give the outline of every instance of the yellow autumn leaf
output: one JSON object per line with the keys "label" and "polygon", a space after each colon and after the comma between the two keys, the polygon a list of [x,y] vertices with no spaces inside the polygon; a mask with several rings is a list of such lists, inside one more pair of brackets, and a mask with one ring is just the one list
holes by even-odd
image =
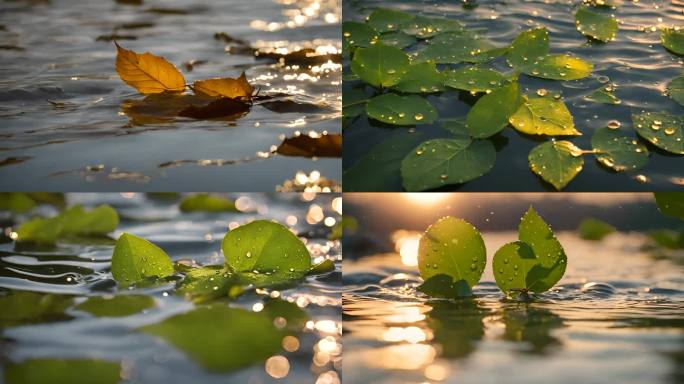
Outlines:
{"label": "yellow autumn leaf", "polygon": [[117,48],[116,69],[121,79],[129,85],[135,88],[140,92],[146,94],[151,94],[165,92],[182,92],[185,88],[185,79],[175,66],[163,58],[158,56],[153,55],[148,52],[141,54],[123,48],[115,43]]}
{"label": "yellow autumn leaf", "polygon": [[253,91],[253,87],[249,83],[244,72],[238,79],[230,78],[220,78],[195,81],[193,85],[194,92],[207,95],[213,97],[224,97],[236,99],[244,99],[251,100]]}

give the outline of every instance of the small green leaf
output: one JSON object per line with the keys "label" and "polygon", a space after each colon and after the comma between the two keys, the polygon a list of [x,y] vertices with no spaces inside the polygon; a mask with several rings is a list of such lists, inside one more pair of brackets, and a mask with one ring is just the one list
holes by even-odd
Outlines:
{"label": "small green leaf", "polygon": [[400,49],[377,43],[368,48],[359,48],[355,51],[351,66],[352,71],[361,79],[367,83],[377,88],[390,87],[399,83],[409,67],[410,63],[407,54]]}
{"label": "small green leaf", "polygon": [[531,150],[528,157],[529,165],[532,171],[544,180],[552,185],[558,190],[563,189],[582,169],[584,162],[582,156],[582,151],[569,141],[552,141],[542,143]]}
{"label": "small green leaf", "polygon": [[617,105],[623,103],[620,99],[615,96],[614,91],[615,90],[613,86],[605,86],[595,90],[591,95],[587,96],[587,99],[597,103]]}
{"label": "small green leaf", "polygon": [[424,281],[421,285],[416,288],[418,291],[422,292],[431,297],[438,298],[444,298],[453,299],[473,296],[471,288],[466,280],[459,280],[454,282],[451,276],[444,274],[439,274],[431,277]]}
{"label": "small green leaf", "polygon": [[667,90],[668,88],[668,96],[684,107],[684,76],[681,76],[672,80],[668,85]]}
{"label": "small green leaf", "polygon": [[462,25],[456,21],[442,18],[432,18],[417,16],[412,20],[402,24],[402,31],[410,35],[412,35],[422,39],[426,39],[447,32],[462,32],[464,29]]}
{"label": "small green leaf", "polygon": [[593,241],[600,241],[606,236],[616,231],[615,227],[601,220],[594,218],[586,218],[580,222],[578,229],[579,236],[583,239]]}
{"label": "small green leaf", "polygon": [[302,278],[311,268],[311,258],[308,250],[302,241],[286,227],[280,224],[265,220],[257,220],[250,223],[242,225],[228,232],[223,239],[222,248],[227,269],[234,272],[239,272],[243,275],[255,274],[254,280],[270,282],[294,280]]}
{"label": "small green leaf", "polygon": [[542,292],[546,291],[552,287],[561,279],[564,274],[567,262],[567,257],[562,246],[547,223],[542,219],[531,206],[523,217],[518,228],[519,236],[519,240],[529,245],[532,249],[539,262],[539,264],[528,273],[527,280],[528,289],[533,292]]}
{"label": "small green leaf", "polygon": [[362,88],[351,87],[353,88],[343,88],[343,116],[348,117],[354,117],[359,115],[365,112],[366,105],[368,98]]}
{"label": "small green leaf", "polygon": [[[198,308],[189,312],[171,317],[157,324],[147,326],[140,328],[143,332],[159,337],[186,353],[189,357],[207,369],[212,371],[223,372],[241,369],[266,359],[279,351],[284,332],[275,327],[271,318],[268,313],[262,311],[257,313],[237,308],[232,308],[222,305]],[[239,348],[249,344],[250,348]]]}
{"label": "small green leaf", "polygon": [[388,124],[408,126],[406,125],[430,124],[434,122],[438,117],[436,109],[423,97],[416,95],[401,96],[391,93],[387,93],[371,98],[366,105],[366,112],[369,117]]}
{"label": "small green leaf", "polygon": [[517,82],[513,82],[481,97],[470,110],[467,115],[466,122],[466,127],[472,136],[476,138],[487,138],[499,132],[508,125],[509,118],[514,114],[522,102],[519,86]]}
{"label": "small green leaf", "polygon": [[593,68],[592,64],[582,59],[566,55],[549,55],[538,59],[530,64],[526,65],[522,68],[523,73],[528,75],[547,79],[558,80],[576,80],[584,78],[591,75]]}
{"label": "small green leaf", "polygon": [[239,212],[235,206],[234,202],[232,200],[218,196],[211,195],[204,193],[198,193],[185,197],[181,202],[179,207],[181,211],[186,212]]}
{"label": "small green leaf", "polygon": [[389,46],[395,47],[401,49],[408,47],[416,43],[417,39],[410,35],[400,31],[395,31],[381,34],[379,38],[380,43]]}
{"label": "small green leaf", "polygon": [[0,297],[0,328],[25,324],[64,320],[72,318],[63,312],[74,303],[72,297],[50,294],[46,294],[24,291],[14,291]]}
{"label": "small green leaf", "polygon": [[20,225],[16,232],[17,232],[16,242],[24,242],[49,245],[54,244],[59,237],[62,229],[63,223],[60,217],[47,218],[49,219],[35,218]]}
{"label": "small green leaf", "polygon": [[81,205],[76,205],[66,210],[60,214],[63,224],[60,236],[77,236],[79,235],[102,236],[114,231],[117,227],[119,223],[119,218],[115,209],[108,205],[102,205],[95,208],[90,211],[86,211]]}
{"label": "small green leaf", "polygon": [[21,213],[27,212],[37,206],[36,202],[30,197],[25,193],[18,193],[15,192],[11,193],[0,193],[0,210]]}
{"label": "small green leaf", "polygon": [[663,28],[661,32],[661,40],[664,47],[670,51],[679,55],[684,55],[684,31],[680,28]]}
{"label": "small green leaf", "polygon": [[327,259],[315,265],[314,265],[308,273],[308,275],[316,275],[323,274],[331,272],[335,270],[335,265],[333,261],[329,259]]}
{"label": "small green leaf", "polygon": [[453,32],[440,35],[433,39],[429,45],[417,53],[415,61],[431,61],[440,64],[457,64],[462,62],[477,63],[485,62],[493,58],[504,54],[507,48],[498,48],[488,41],[470,34],[454,33]]}
{"label": "small green leaf", "polygon": [[242,286],[235,275],[226,270],[224,265],[210,265],[192,269],[186,272],[184,279],[176,291],[187,299],[197,303],[204,303],[227,295],[232,299],[243,293],[246,287]]}
{"label": "small green leaf", "polygon": [[509,121],[514,128],[521,132],[532,135],[563,136],[578,136],[582,134],[575,129],[572,116],[562,100],[557,100],[543,97],[529,99],[520,105],[519,109],[510,117]]}
{"label": "small green leaf", "polygon": [[591,140],[592,147],[595,151],[595,155],[598,161],[603,165],[616,171],[631,171],[641,169],[647,164],[649,153],[646,147],[640,143],[634,138],[622,136],[619,130],[604,127],[600,129],[596,130]]}
{"label": "small green leaf", "polygon": [[369,47],[375,42],[378,37],[378,33],[370,26],[364,23],[349,21],[347,21],[342,24],[343,34],[343,47],[345,51],[349,51],[350,48],[363,47]]}
{"label": "small green leaf", "polygon": [[615,39],[618,29],[618,23],[614,16],[610,15],[606,15],[590,10],[589,7],[581,6],[575,14],[575,22],[577,30],[581,33],[592,38],[603,42],[607,42]]}
{"label": "small green leaf", "polygon": [[655,243],[659,247],[663,247],[669,249],[684,249],[684,230],[678,230],[662,229],[660,230],[649,231],[647,234],[651,241]]}
{"label": "small green leaf", "polygon": [[485,140],[458,139],[432,139],[421,144],[404,158],[401,165],[401,172],[404,188],[408,191],[421,191],[440,187],[452,184],[461,184],[480,177],[488,172],[493,168],[496,158],[496,152],[492,142]]}
{"label": "small green leaf", "polygon": [[440,92],[444,90],[443,81],[443,75],[437,69],[435,63],[431,62],[415,63],[409,67],[399,83],[393,86],[393,88],[401,92],[408,93],[421,93]]}
{"label": "small green leaf", "polygon": [[138,313],[155,306],[155,301],[151,296],[141,295],[119,295],[111,297],[104,297],[100,296],[94,297],[90,297],[85,301],[76,306],[75,309],[84,311],[98,317],[124,317]]}
{"label": "small green leaf", "polygon": [[367,23],[376,30],[381,33],[399,30],[404,23],[414,20],[414,16],[405,12],[382,8],[377,8],[367,17]]}
{"label": "small green leaf", "polygon": [[660,211],[665,215],[678,218],[684,220],[684,192],[655,192],[654,194],[657,206]]}
{"label": "small green leaf", "polygon": [[5,367],[4,377],[7,384],[42,384],[65,383],[98,384],[114,384],[120,382],[122,373],[121,363],[101,360],[50,359],[45,357],[44,359],[31,359],[18,363],[8,363]]}
{"label": "small green leaf", "polygon": [[486,260],[486,251],[484,242],[478,230],[470,224],[463,220],[447,216],[430,225],[419,241],[418,258],[418,264],[421,276],[426,282],[432,277],[438,275],[448,275],[456,282],[462,280],[466,281],[469,287],[474,286],[480,279],[485,268]]}
{"label": "small green leaf", "polygon": [[111,269],[113,277],[117,282],[127,284],[135,283],[150,277],[164,277],[174,274],[173,264],[169,256],[161,249],[152,243],[140,237],[127,233],[123,233],[117,241],[113,252]]}
{"label": "small green leaf", "polygon": [[632,114],[632,120],[637,132],[637,134],[657,147],[669,152],[677,154],[684,154],[684,123],[681,117],[670,115],[666,113],[654,113],[649,112],[641,114]]}
{"label": "small green leaf", "polygon": [[538,264],[538,260],[534,253],[533,249],[527,244],[521,241],[515,241],[504,245],[495,253],[492,264],[495,280],[497,285],[504,293],[508,294],[516,290],[530,290],[526,281],[528,274],[532,268]]}
{"label": "small green leaf", "polygon": [[488,92],[504,85],[505,80],[502,74],[494,70],[472,66],[454,70],[443,72],[444,76],[444,84],[449,87],[470,92]]}
{"label": "small green leaf", "polygon": [[507,54],[507,60],[510,65],[514,67],[521,67],[532,63],[549,54],[549,42],[548,31],[543,27],[521,32],[516,38],[511,45],[510,49]]}

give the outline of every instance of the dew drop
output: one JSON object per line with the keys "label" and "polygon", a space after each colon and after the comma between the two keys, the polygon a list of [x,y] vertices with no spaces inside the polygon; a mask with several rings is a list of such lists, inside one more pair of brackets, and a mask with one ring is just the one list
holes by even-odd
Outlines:
{"label": "dew drop", "polygon": [[621,124],[619,121],[615,120],[612,120],[607,123],[607,127],[611,129],[616,129],[620,128]]}
{"label": "dew drop", "polygon": [[423,119],[425,117],[422,114],[418,113],[417,114],[416,113],[414,117],[415,119],[415,120],[419,121]]}
{"label": "dew drop", "polygon": [[537,95],[543,97],[547,95],[548,93],[547,89],[541,88],[536,91]]}

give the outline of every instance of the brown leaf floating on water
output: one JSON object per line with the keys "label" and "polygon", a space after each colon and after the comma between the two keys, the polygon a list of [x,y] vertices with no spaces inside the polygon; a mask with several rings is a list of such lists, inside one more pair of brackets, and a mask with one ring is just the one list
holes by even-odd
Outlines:
{"label": "brown leaf floating on water", "polygon": [[117,48],[116,69],[122,80],[142,93],[147,94],[166,92],[183,92],[185,89],[185,79],[178,69],[172,64],[162,57],[156,56],[148,52],[141,54],[123,48],[116,43],[115,44]]}
{"label": "brown leaf floating on water", "polygon": [[325,53],[321,53],[312,48],[305,48],[284,54],[273,51],[259,50],[254,53],[257,58],[262,58],[271,59],[289,65],[319,65],[331,61],[336,63],[340,63],[342,59],[342,54]]}
{"label": "brown leaf floating on water", "polygon": [[326,134],[316,137],[312,137],[308,135],[301,135],[284,139],[280,146],[275,150],[278,154],[286,156],[315,157],[340,157],[342,154],[342,135],[338,134]]}
{"label": "brown leaf floating on water", "polygon": [[250,110],[251,105],[235,99],[227,98],[221,98],[203,106],[198,106],[192,105],[182,110],[177,116],[199,119],[225,119],[234,120],[241,117]]}
{"label": "brown leaf floating on water", "polygon": [[247,80],[244,71],[239,78],[219,78],[195,81],[193,85],[193,90],[197,93],[213,97],[223,97],[235,99],[251,100],[254,89]]}

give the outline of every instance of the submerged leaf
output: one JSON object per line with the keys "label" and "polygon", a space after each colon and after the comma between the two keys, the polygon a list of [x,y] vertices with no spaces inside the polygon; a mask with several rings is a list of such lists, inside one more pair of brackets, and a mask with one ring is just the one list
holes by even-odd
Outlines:
{"label": "submerged leaf", "polygon": [[530,64],[523,66],[522,71],[528,75],[547,79],[558,80],[576,80],[584,78],[591,75],[593,68],[592,64],[582,59],[566,55],[549,55],[538,59]]}
{"label": "submerged leaf", "polygon": [[8,363],[4,368],[4,377],[7,384],[40,384],[63,383],[102,384],[114,384],[120,382],[122,373],[121,363],[101,360],[87,360],[43,358],[26,360],[20,363]]}
{"label": "submerged leaf", "polygon": [[507,54],[507,60],[510,65],[516,67],[521,67],[532,63],[549,54],[549,40],[547,28],[541,27],[522,32],[516,38],[511,45],[510,49]]}
{"label": "submerged leaf", "polygon": [[123,233],[119,238],[116,243],[113,253],[111,265],[111,271],[115,280],[120,283],[131,284],[145,279],[149,277],[164,277],[174,274],[173,264],[169,256],[163,250],[152,243],[140,237],[127,233]]}
{"label": "submerged leaf", "polygon": [[614,40],[618,30],[618,23],[614,16],[602,14],[591,10],[589,7],[581,6],[575,14],[575,22],[577,30],[582,34],[603,42]]}
{"label": "submerged leaf", "polygon": [[351,66],[352,71],[361,79],[367,83],[377,88],[390,87],[399,83],[408,69],[410,64],[408,55],[400,49],[377,43],[368,48],[359,48],[355,51]]}
{"label": "submerged leaf", "polygon": [[366,111],[365,110],[368,99],[363,89],[352,87],[354,88],[347,88],[343,89],[343,101],[342,99],[343,107],[343,117],[355,117]]}
{"label": "submerged leaf", "polygon": [[460,298],[473,296],[471,288],[466,280],[462,280],[454,281],[451,276],[444,274],[438,274],[429,278],[416,288],[418,291],[422,292],[431,297],[440,298]]}
{"label": "submerged leaf", "polygon": [[646,147],[638,142],[635,138],[624,136],[618,130],[605,127],[600,129],[596,130],[591,140],[592,147],[595,151],[595,155],[598,161],[603,165],[616,171],[631,171],[641,169],[647,164],[649,153]]}
{"label": "submerged leaf", "polygon": [[575,129],[572,116],[562,100],[556,100],[542,97],[529,99],[520,105],[519,109],[509,118],[510,124],[519,131],[527,134],[536,135],[559,136],[578,136],[582,134]]}
{"label": "submerged leaf", "polygon": [[143,295],[118,295],[110,298],[99,296],[90,297],[85,301],[76,306],[75,309],[84,311],[98,317],[124,317],[138,313],[155,306],[155,301],[151,296]]}
{"label": "submerged leaf", "polygon": [[663,28],[661,32],[661,40],[664,47],[670,51],[675,53],[679,55],[684,55],[684,31],[680,28]]}
{"label": "submerged leaf", "polygon": [[244,71],[239,78],[219,78],[195,81],[193,85],[193,90],[197,93],[203,94],[212,97],[225,97],[234,99],[251,100],[254,90],[250,83],[247,80]]}
{"label": "submerged leaf", "polygon": [[675,116],[664,113],[654,113],[648,112],[641,114],[632,114],[632,120],[638,135],[657,147],[669,152],[676,154],[684,154],[684,122],[681,116]]}
{"label": "submerged leaf", "polygon": [[14,291],[0,297],[0,324],[0,328],[35,323],[54,321],[66,320],[72,317],[64,313],[73,303],[73,298],[66,296],[25,291]]}
{"label": "submerged leaf", "polygon": [[301,135],[289,138],[285,138],[276,151],[279,155],[288,156],[317,157],[342,157],[342,135],[338,134],[325,134],[317,137],[312,137],[308,135]]}
{"label": "submerged leaf", "polygon": [[487,138],[499,132],[507,126],[509,120],[521,104],[522,100],[518,83],[513,82],[481,97],[470,110],[467,115],[466,122],[466,128],[474,138]]}
{"label": "submerged leaf", "polygon": [[578,229],[579,236],[583,239],[593,241],[597,241],[602,240],[606,236],[616,231],[616,228],[609,224],[601,220],[594,218],[586,218],[580,222]]}
{"label": "submerged leaf", "polygon": [[569,141],[552,141],[542,143],[531,150],[528,157],[529,165],[532,171],[544,180],[552,185],[558,190],[563,189],[582,169],[584,162],[582,156],[582,151]]}
{"label": "submerged leaf", "polygon": [[158,56],[153,55],[148,52],[141,54],[123,48],[116,44],[117,50],[116,69],[122,80],[140,92],[146,94],[166,92],[183,92],[185,89],[185,79],[175,66],[163,58]]}
{"label": "submerged leaf", "polygon": [[180,210],[186,212],[240,212],[236,209],[234,201],[223,197],[203,193],[199,193],[184,197],[179,206]]}
{"label": "submerged leaf", "polygon": [[417,95],[401,96],[391,93],[387,93],[371,98],[366,105],[366,111],[369,117],[388,124],[408,126],[406,125],[430,124],[434,122],[438,117],[436,109],[424,98]]}

